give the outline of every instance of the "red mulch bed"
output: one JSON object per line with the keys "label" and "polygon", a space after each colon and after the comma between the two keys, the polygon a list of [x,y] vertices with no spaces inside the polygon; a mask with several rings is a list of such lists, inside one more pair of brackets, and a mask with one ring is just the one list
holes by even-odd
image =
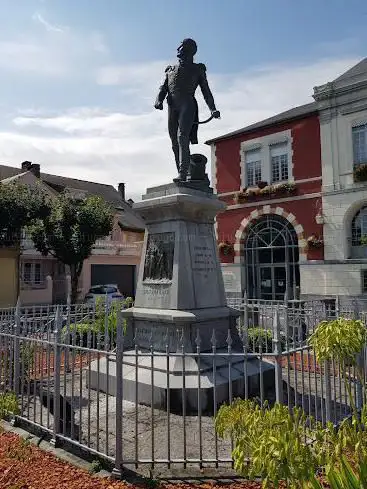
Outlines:
{"label": "red mulch bed", "polygon": [[[27,444],[23,439],[12,433],[4,432],[0,434],[0,489],[123,489],[144,488],[143,484],[139,485],[116,481],[110,478],[100,478],[63,461],[31,444]],[[229,484],[203,483],[199,484],[201,489],[213,489],[221,487],[231,489],[261,489],[261,483],[243,481]],[[178,483],[170,484],[161,482],[158,486],[162,489],[191,489],[195,484]]]}
{"label": "red mulch bed", "polygon": [[[110,478],[102,478],[74,466],[57,458],[53,455],[27,442],[22,438],[15,434],[7,432],[0,432],[0,489],[7,489],[128,489],[152,489],[152,483],[142,484],[133,484],[126,482],[120,482]],[[160,482],[153,486],[158,489],[261,489],[261,483],[242,480],[230,482],[217,483],[212,481],[208,482],[186,483],[181,481],[173,483]],[[285,485],[281,484],[280,487],[284,489]],[[325,488],[330,487],[325,484]]]}

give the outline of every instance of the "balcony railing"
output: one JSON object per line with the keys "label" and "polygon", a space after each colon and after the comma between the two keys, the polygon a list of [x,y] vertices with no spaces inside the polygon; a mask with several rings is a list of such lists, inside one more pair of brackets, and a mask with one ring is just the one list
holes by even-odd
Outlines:
{"label": "balcony railing", "polygon": [[[92,254],[120,255],[121,256],[140,256],[142,248],[142,243],[122,243],[124,242],[110,240],[108,238],[97,240],[93,248]],[[24,234],[21,241],[21,249],[26,252],[27,251],[35,250],[34,244],[30,237]]]}
{"label": "balcony railing", "polygon": [[122,243],[117,241],[107,240],[97,240],[93,248],[93,254],[104,254],[126,256],[140,256],[142,248],[142,243]]}

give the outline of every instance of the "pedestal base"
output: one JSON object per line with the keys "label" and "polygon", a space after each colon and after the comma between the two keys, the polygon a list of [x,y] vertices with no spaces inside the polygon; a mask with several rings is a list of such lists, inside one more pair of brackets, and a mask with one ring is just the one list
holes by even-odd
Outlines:
{"label": "pedestal base", "polygon": [[[151,406],[178,414],[182,414],[184,405],[186,414],[193,415],[199,413],[211,415],[221,404],[237,397],[244,397],[246,391],[245,387],[246,383],[249,397],[260,397],[260,375],[261,375],[265,398],[272,397],[275,383],[273,364],[254,358],[247,361],[245,369],[244,357],[233,357],[229,359],[226,353],[221,357],[221,352],[217,352],[215,356],[180,356],[152,355],[139,351],[132,350],[124,352],[123,371],[123,399],[138,404]],[[99,371],[99,389],[112,395],[116,395],[116,362],[103,357],[99,362],[99,368],[96,360],[91,363],[90,383],[91,389],[96,389]],[[243,375],[246,369],[247,376]]]}

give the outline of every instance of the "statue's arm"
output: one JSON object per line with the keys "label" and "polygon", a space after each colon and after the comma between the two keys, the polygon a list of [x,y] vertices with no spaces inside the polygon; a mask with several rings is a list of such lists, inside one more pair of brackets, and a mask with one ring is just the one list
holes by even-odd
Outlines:
{"label": "statue's arm", "polygon": [[168,68],[167,68],[165,73],[165,77],[163,82],[159,88],[158,94],[155,103],[155,108],[162,110],[163,108],[163,102],[166,97],[168,93],[168,83],[167,74]]}
{"label": "statue's arm", "polygon": [[204,64],[200,64],[199,67],[200,71],[199,80],[199,84],[205,101],[212,113],[217,111],[214,100],[214,98],[210,89],[209,86],[206,74],[206,68]]}

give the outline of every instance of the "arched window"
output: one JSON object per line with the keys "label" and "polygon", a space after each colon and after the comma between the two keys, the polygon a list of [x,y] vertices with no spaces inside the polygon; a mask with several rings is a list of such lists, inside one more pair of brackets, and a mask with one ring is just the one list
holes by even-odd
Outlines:
{"label": "arched window", "polygon": [[364,238],[367,239],[367,206],[363,206],[357,213],[354,217],[352,221],[352,248],[357,246],[361,246],[363,243],[362,237],[366,237]]}
{"label": "arched window", "polygon": [[296,290],[300,283],[298,262],[299,258],[298,239],[293,226],[289,221],[278,215],[267,215],[250,224],[245,245],[246,286],[249,297],[270,300],[284,300],[285,292],[291,298],[296,297]]}

